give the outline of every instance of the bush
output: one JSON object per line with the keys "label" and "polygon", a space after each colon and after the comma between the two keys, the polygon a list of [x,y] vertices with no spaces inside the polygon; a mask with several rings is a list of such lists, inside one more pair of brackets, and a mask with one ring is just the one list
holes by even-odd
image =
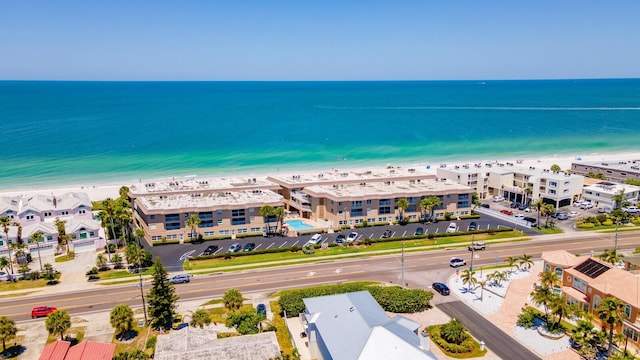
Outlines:
{"label": "bush", "polygon": [[320,286],[291,290],[285,290],[280,293],[279,305],[289,318],[304,312],[305,307],[303,301],[304,298],[338,294],[367,290],[385,311],[400,313],[410,313],[422,311],[429,307],[429,303],[433,297],[433,293],[419,289],[403,289],[399,287],[385,287],[363,283],[349,283],[345,284]]}
{"label": "bush", "polygon": [[87,276],[96,275],[98,274],[98,270],[97,267],[93,267],[92,269],[86,272],[86,274]]}
{"label": "bush", "polygon": [[611,226],[613,225],[613,221],[610,219],[608,219],[606,220],[602,222],[601,221],[602,225],[607,226]]}
{"label": "bush", "polygon": [[535,312],[531,310],[533,309],[527,308],[526,308],[518,315],[517,324],[517,325],[526,328],[531,328],[534,326],[535,320]]}
{"label": "bush", "polygon": [[441,335],[441,329],[443,325],[437,325],[430,328],[429,331],[431,339],[441,348],[450,353],[459,354],[472,352],[474,348],[474,340],[469,335],[466,340],[459,344],[455,344],[447,342]]}
{"label": "bush", "polygon": [[579,228],[583,229],[594,228],[595,226],[596,225],[592,223],[578,222],[577,224],[576,222],[576,227]]}
{"label": "bush", "polygon": [[157,340],[157,336],[155,335],[151,335],[148,339],[146,343],[146,349],[155,349],[156,344]]}

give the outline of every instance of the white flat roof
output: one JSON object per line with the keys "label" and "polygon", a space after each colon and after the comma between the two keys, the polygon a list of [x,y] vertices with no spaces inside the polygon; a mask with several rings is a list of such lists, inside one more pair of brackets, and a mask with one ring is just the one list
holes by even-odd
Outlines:
{"label": "white flat roof", "polygon": [[198,193],[190,194],[180,194],[162,195],[146,196],[137,198],[136,202],[149,210],[170,210],[193,209],[205,208],[209,209],[214,208],[236,208],[241,205],[244,206],[260,206],[268,204],[281,204],[283,200],[282,196],[270,190],[253,189],[255,190],[235,191],[211,193],[202,194]]}
{"label": "white flat roof", "polygon": [[332,171],[320,171],[316,173],[306,173],[282,175],[270,176],[267,179],[286,187],[303,187],[312,185],[342,183],[351,183],[364,181],[369,182],[402,179],[420,179],[435,178],[433,173],[417,167],[393,167],[393,168],[365,170],[365,169],[360,170],[340,171],[337,168]]}
{"label": "white flat roof", "polygon": [[144,196],[158,194],[183,194],[199,192],[204,193],[208,192],[231,191],[235,191],[247,189],[279,189],[278,185],[264,178],[254,177],[219,177],[201,178],[195,176],[143,182],[129,186],[129,194],[133,197]]}
{"label": "white flat roof", "polygon": [[305,187],[303,191],[308,194],[316,197],[323,196],[336,199],[343,198],[387,198],[407,196],[436,195],[442,195],[458,193],[469,193],[474,190],[467,186],[459,184],[449,180],[444,181],[442,180],[438,181],[431,179],[424,180],[418,179],[416,180],[408,180],[397,181],[389,180],[385,182],[362,182],[358,184],[322,185],[316,185]]}
{"label": "white flat roof", "polygon": [[475,174],[479,172],[486,172],[498,174],[507,174],[512,173],[523,174],[531,176],[535,176],[548,179],[565,179],[570,178],[574,179],[583,176],[568,173],[563,171],[552,171],[539,166],[526,166],[521,164],[510,162],[494,162],[492,163],[476,163],[470,164],[468,163],[455,165],[444,164],[440,166],[438,170],[442,169],[459,174]]}

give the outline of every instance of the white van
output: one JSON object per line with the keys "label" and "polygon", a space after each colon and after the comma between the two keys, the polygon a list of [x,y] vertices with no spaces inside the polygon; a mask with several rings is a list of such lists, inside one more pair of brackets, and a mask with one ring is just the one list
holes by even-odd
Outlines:
{"label": "white van", "polygon": [[457,228],[457,226],[455,222],[451,222],[446,230],[446,233],[451,233],[456,232]]}

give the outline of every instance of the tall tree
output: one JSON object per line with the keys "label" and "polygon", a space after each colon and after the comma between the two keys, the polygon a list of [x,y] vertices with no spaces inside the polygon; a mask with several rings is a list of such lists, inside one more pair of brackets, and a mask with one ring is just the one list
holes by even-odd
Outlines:
{"label": "tall tree", "polygon": [[170,329],[172,324],[172,320],[175,314],[176,304],[179,298],[175,292],[175,287],[169,281],[167,272],[161,261],[157,256],[153,266],[153,274],[152,287],[147,295],[149,306],[149,314],[151,318],[151,326],[155,329]]}
{"label": "tall tree", "polygon": [[606,323],[609,331],[609,337],[608,354],[610,357],[613,347],[613,339],[615,327],[623,323],[625,317],[624,314],[624,308],[625,304],[619,299],[611,297],[605,297],[598,305],[596,310],[599,319]]}
{"label": "tall tree", "polygon": [[48,315],[45,322],[45,326],[49,333],[53,335],[60,334],[61,340],[64,340],[64,333],[71,327],[71,323],[69,314],[64,310],[58,309]]}
{"label": "tall tree", "polygon": [[0,217],[0,226],[2,226],[5,237],[7,244],[9,259],[8,257],[10,269],[12,274],[14,273],[12,262],[13,262],[12,257],[12,251],[10,246],[11,242],[9,239],[9,226],[11,223],[10,218],[7,216],[4,216]]}
{"label": "tall tree", "polygon": [[107,258],[102,253],[98,253],[98,254],[96,257],[96,266],[100,269],[105,268],[107,264]]}
{"label": "tall tree", "polygon": [[531,268],[532,267],[534,263],[531,255],[524,254],[517,258],[517,259],[521,269],[523,270],[527,270]]}
{"label": "tall tree", "polygon": [[545,226],[546,227],[548,228],[549,227],[550,217],[556,212],[556,208],[552,205],[554,204],[545,204],[542,208],[542,215],[546,217]]}
{"label": "tall tree", "polygon": [[452,319],[446,324],[441,327],[441,335],[446,341],[450,343],[459,344],[468,338],[466,331],[459,319]]}
{"label": "tall tree", "polygon": [[264,224],[265,223],[266,225],[266,233],[268,237],[271,233],[271,231],[270,222],[273,216],[275,211],[273,207],[269,205],[265,205],[260,208],[259,214],[263,217]]}
{"label": "tall tree", "polygon": [[274,214],[278,222],[279,226],[279,233],[281,234],[282,232],[284,220],[285,214],[286,216],[286,210],[284,209],[285,208],[281,206],[279,207],[274,208]]}
{"label": "tall tree", "polygon": [[408,208],[409,207],[409,203],[407,199],[406,198],[402,198],[397,201],[396,205],[400,211],[399,220],[401,222],[405,220],[405,215],[404,217],[405,212]]}
{"label": "tall tree", "polygon": [[[102,201],[102,206],[103,210],[100,214],[102,220],[106,222],[107,221],[109,222],[111,231],[111,237],[112,241],[116,241],[117,237],[115,231],[114,217],[115,211],[115,206],[114,202],[111,198],[107,198]],[[108,255],[110,259],[109,250]],[[108,249],[108,242],[107,247]]]}
{"label": "tall tree", "polygon": [[556,172],[561,171],[561,167],[557,164],[552,164],[550,168],[550,170]]}
{"label": "tall tree", "polygon": [[17,328],[14,320],[4,316],[0,316],[0,338],[2,341],[3,353],[6,352],[6,341],[9,341],[15,337],[17,333]]}
{"label": "tall tree", "polygon": [[233,288],[226,291],[223,297],[223,302],[225,306],[228,310],[233,311],[238,310],[242,305],[243,301],[243,297],[241,293],[238,289]]}
{"label": "tall tree", "polygon": [[115,306],[112,310],[110,314],[110,322],[116,333],[116,337],[122,339],[125,334],[133,329],[134,316],[133,312],[129,306],[125,304],[120,304]]}
{"label": "tall tree", "polygon": [[544,206],[544,202],[542,198],[540,198],[533,202],[532,206],[537,210],[537,226],[540,227],[540,217],[542,210],[542,209]]}
{"label": "tall tree", "polygon": [[614,265],[622,260],[624,256],[623,254],[618,253],[616,249],[604,249],[602,254],[595,255],[595,258],[596,257],[604,261]]}
{"label": "tall tree", "polygon": [[145,233],[143,229],[141,228],[136,228],[134,232],[134,235],[137,241],[138,245],[138,246],[142,246],[141,243],[141,239],[143,239],[145,235]]}
{"label": "tall tree", "polygon": [[10,264],[8,258],[4,256],[1,256],[0,259],[0,270],[8,270]]}
{"label": "tall tree", "polygon": [[234,312],[228,318],[225,325],[230,328],[235,328],[242,335],[253,334],[257,334],[260,330],[260,323],[264,320],[264,316],[260,314],[253,310],[248,311]]}
{"label": "tall tree", "polygon": [[512,267],[517,267],[518,258],[510,256],[508,258],[504,260],[507,264],[509,269],[510,272]]}
{"label": "tall tree", "polygon": [[35,242],[37,249],[38,256],[40,267],[40,271],[43,271],[40,249],[40,242],[43,241],[44,237],[42,233],[43,232],[37,231],[31,235],[31,242]]}
{"label": "tall tree", "polygon": [[186,224],[187,226],[191,228],[191,241],[195,241],[197,232],[196,228],[200,225],[201,221],[200,217],[195,213],[191,213],[187,219]]}

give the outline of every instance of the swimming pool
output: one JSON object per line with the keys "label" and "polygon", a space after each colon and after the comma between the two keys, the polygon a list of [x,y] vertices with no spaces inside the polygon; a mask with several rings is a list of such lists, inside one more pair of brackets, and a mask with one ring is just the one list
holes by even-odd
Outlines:
{"label": "swimming pool", "polygon": [[296,230],[300,230],[313,229],[314,227],[306,223],[302,220],[288,220],[284,222],[289,225],[294,229]]}

